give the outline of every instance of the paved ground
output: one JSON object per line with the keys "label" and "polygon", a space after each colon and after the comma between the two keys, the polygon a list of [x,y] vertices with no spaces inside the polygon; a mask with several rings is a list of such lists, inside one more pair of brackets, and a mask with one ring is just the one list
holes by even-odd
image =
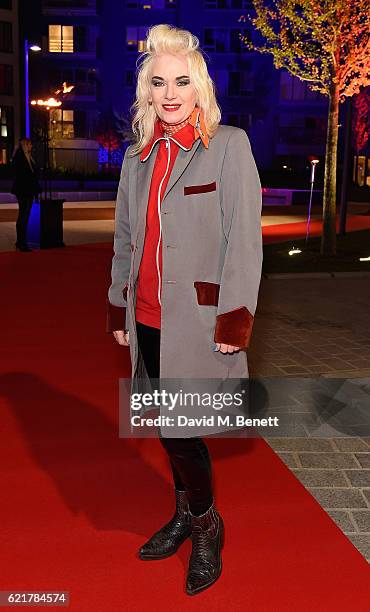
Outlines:
{"label": "paved ground", "polygon": [[[250,371],[251,377],[312,378],[317,377],[363,379],[367,386],[366,408],[369,414],[368,423],[370,423],[370,284],[368,278],[348,278],[302,279],[270,279],[262,281],[259,302],[249,354]],[[269,443],[365,557],[370,562],[370,437],[350,437],[339,432],[336,437],[326,438],[289,437],[281,438],[267,438]],[[307,404],[298,409],[304,412],[307,408]]]}
{"label": "paved ground", "polygon": [[[251,345],[248,353],[251,378],[275,378],[284,380],[302,378],[313,379],[322,378],[362,379],[368,393],[370,378],[370,284],[368,278],[353,277],[319,278],[301,278],[279,279],[268,278],[262,280]],[[338,432],[318,438],[312,437],[306,427],[303,437],[267,437],[267,441],[366,558],[370,561],[370,434],[351,436]],[[113,220],[64,221],[64,237],[66,244],[112,241]],[[15,230],[14,223],[4,221],[0,226],[0,250],[13,250]],[[291,411],[303,413],[310,410],[309,404],[295,402],[293,397]],[[265,223],[282,222],[281,216],[269,216]],[[365,410],[370,414],[370,398]]]}
{"label": "paved ground", "polygon": [[[76,244],[98,242],[107,242],[112,241],[114,229],[114,203],[102,201],[100,202],[85,202],[81,203],[75,202],[69,202],[64,204],[63,238],[66,244]],[[15,222],[17,215],[18,205],[13,203],[0,206],[0,212],[3,218],[0,217],[0,252],[5,251],[14,250],[15,236]],[[262,226],[278,225],[283,222],[287,223],[302,222],[302,216],[290,214],[291,215],[272,214],[270,213],[262,218]],[[73,218],[80,212],[81,214],[87,210],[90,216],[89,220]],[[97,211],[96,216],[101,215],[101,218],[94,218],[94,209]],[[111,219],[107,218],[108,211],[111,211]],[[317,218],[321,215],[313,215],[312,218]]]}

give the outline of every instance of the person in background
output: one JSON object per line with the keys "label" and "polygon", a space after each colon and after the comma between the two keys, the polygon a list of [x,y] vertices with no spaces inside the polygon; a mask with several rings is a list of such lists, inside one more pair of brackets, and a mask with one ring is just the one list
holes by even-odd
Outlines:
{"label": "person in background", "polygon": [[27,227],[34,197],[38,195],[41,191],[39,180],[39,173],[37,165],[31,154],[32,150],[32,141],[28,138],[22,138],[13,156],[12,161],[14,172],[14,179],[11,191],[17,198],[19,206],[19,211],[16,226],[16,241],[15,246],[17,251],[28,252],[32,250],[27,243]]}

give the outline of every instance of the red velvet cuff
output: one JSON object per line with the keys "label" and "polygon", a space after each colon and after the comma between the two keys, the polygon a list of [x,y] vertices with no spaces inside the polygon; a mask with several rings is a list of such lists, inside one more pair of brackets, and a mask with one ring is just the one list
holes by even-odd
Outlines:
{"label": "red velvet cuff", "polygon": [[106,333],[112,333],[113,331],[124,330],[125,328],[126,308],[112,305],[107,298],[106,326]]}
{"label": "red velvet cuff", "polygon": [[216,317],[216,324],[214,336],[214,342],[227,344],[244,348],[248,347],[251,334],[254,317],[250,313],[247,308],[244,306],[231,311],[221,314]]}

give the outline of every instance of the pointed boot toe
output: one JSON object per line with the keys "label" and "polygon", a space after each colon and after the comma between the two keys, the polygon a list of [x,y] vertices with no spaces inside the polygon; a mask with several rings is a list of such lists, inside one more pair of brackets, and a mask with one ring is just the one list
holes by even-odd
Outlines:
{"label": "pointed boot toe", "polygon": [[148,540],[139,550],[138,554],[140,559],[145,560],[150,560],[163,559],[172,555],[177,551],[179,547],[191,534],[191,520],[186,491],[179,491],[175,489],[176,507],[175,513],[169,522],[167,523]]}
{"label": "pointed boot toe", "polygon": [[221,551],[224,543],[224,526],[223,521],[213,504],[210,509],[204,514],[200,516],[191,515],[192,521],[192,552],[190,557],[186,583],[186,593],[189,595],[194,595],[204,590],[212,585],[221,575],[222,567]]}

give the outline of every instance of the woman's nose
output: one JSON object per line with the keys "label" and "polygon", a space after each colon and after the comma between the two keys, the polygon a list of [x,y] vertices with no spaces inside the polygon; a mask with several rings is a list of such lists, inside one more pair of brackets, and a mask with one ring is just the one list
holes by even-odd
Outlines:
{"label": "woman's nose", "polygon": [[167,86],[166,97],[168,99],[173,99],[175,96],[173,85],[169,85]]}

